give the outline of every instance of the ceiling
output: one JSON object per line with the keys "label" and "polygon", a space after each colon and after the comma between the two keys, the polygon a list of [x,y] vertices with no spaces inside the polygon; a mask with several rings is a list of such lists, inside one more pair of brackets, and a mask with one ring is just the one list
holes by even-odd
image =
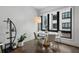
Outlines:
{"label": "ceiling", "polygon": [[33,6],[33,8],[40,10],[47,7],[49,6]]}
{"label": "ceiling", "polygon": [[51,9],[49,8],[55,9],[60,7],[62,6],[34,6],[32,7],[39,10],[48,9],[46,8]]}

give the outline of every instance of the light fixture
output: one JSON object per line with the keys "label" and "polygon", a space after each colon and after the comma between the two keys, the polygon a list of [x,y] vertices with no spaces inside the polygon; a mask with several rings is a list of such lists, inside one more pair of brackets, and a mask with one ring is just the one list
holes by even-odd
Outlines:
{"label": "light fixture", "polygon": [[37,17],[37,15],[34,19],[34,23],[37,24],[41,23],[41,17]]}
{"label": "light fixture", "polygon": [[[38,25],[39,24],[41,23],[41,17],[37,16],[34,18],[34,22],[37,26],[37,28],[39,28]],[[39,30],[40,29],[37,29],[37,33]]]}

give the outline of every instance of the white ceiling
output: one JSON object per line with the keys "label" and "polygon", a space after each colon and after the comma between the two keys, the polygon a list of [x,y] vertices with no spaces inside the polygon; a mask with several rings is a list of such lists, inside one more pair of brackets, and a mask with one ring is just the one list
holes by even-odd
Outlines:
{"label": "white ceiling", "polygon": [[44,8],[49,7],[47,6],[33,6],[33,8],[35,8],[39,10],[43,9]]}
{"label": "white ceiling", "polygon": [[33,8],[40,10],[46,9],[48,8],[51,9],[49,8],[55,9],[60,7],[62,6],[33,6]]}

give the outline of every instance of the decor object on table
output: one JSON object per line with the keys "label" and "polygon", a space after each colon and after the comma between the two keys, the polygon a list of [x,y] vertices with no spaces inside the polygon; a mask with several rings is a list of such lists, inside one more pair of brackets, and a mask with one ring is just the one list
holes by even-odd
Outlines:
{"label": "decor object on table", "polygon": [[19,41],[18,39],[18,47],[22,47],[24,45],[24,41],[26,37],[27,39],[26,34],[25,32],[22,36],[21,34]]}
{"label": "decor object on table", "polygon": [[46,36],[45,37],[43,46],[44,46],[46,50],[50,45],[48,38],[48,29],[47,31],[48,27],[46,27],[45,34],[46,32]]}

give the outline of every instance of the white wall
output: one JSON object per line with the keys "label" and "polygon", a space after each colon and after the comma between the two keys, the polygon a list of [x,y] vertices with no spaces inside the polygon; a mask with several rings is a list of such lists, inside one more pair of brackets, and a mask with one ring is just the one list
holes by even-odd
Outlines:
{"label": "white wall", "polygon": [[7,41],[6,37],[8,36],[4,33],[7,31],[6,26],[7,28],[7,24],[2,21],[5,20],[9,17],[15,24],[17,29],[17,40],[19,38],[21,34],[26,33],[27,33],[27,37],[28,36],[26,40],[27,41],[34,39],[33,31],[34,32],[37,30],[36,25],[37,24],[34,24],[33,20],[35,16],[38,16],[38,14],[37,10],[33,8],[30,6],[26,7],[28,6],[12,6],[14,7],[10,6],[2,6],[4,7],[0,6],[0,42],[7,42],[6,39]]}
{"label": "white wall", "polygon": [[73,16],[74,16],[73,20],[73,24],[74,28],[73,26],[74,32],[73,30],[73,35],[75,42],[79,43],[79,6],[75,6],[74,8],[73,6]]}

